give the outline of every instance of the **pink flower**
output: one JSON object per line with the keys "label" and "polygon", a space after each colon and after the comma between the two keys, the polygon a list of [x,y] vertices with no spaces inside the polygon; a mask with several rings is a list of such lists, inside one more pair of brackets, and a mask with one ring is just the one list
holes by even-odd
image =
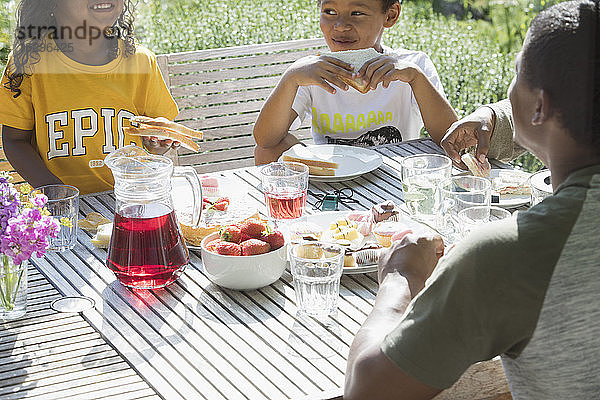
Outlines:
{"label": "pink flower", "polygon": [[47,196],[40,194],[30,197],[29,201],[20,199],[12,184],[0,177],[0,252],[10,256],[15,264],[19,264],[33,256],[42,257],[49,245],[48,237],[57,237],[60,231],[60,224],[56,219],[48,215],[43,208],[47,202]]}

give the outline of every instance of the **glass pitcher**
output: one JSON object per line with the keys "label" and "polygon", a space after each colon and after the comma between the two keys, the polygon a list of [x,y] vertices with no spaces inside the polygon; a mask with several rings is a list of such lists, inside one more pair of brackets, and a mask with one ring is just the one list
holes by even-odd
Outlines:
{"label": "glass pitcher", "polygon": [[175,281],[189,262],[189,253],[184,241],[174,210],[171,194],[171,176],[184,177],[192,187],[193,201],[193,223],[197,224],[200,217],[202,201],[200,181],[192,168],[180,168],[174,173],[173,163],[169,158],[150,154],[137,146],[129,145],[110,153],[105,159],[105,164],[111,169],[115,182],[114,191],[116,198],[114,224],[106,264],[115,274],[118,280],[126,286],[138,289],[153,289],[163,287]]}

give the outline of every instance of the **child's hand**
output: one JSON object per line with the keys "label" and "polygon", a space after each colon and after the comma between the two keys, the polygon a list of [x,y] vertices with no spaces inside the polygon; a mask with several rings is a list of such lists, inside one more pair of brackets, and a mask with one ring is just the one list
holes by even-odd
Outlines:
{"label": "child's hand", "polygon": [[343,82],[339,77],[344,77],[348,79],[352,79],[353,69],[351,65],[340,60],[326,56],[307,56],[296,61],[290,66],[284,75],[284,78],[292,79],[298,86],[309,86],[313,85],[321,87],[328,92],[333,94],[337,90],[331,85],[334,85],[343,90],[348,90],[348,85]]}
{"label": "child's hand", "polygon": [[409,62],[399,60],[392,56],[383,55],[369,61],[362,66],[357,75],[367,81],[371,89],[375,89],[380,82],[383,86],[386,89],[392,81],[402,81],[410,84],[417,76],[421,71],[417,65]]}
{"label": "child's hand", "polygon": [[165,139],[163,140],[153,136],[143,136],[142,141],[145,148],[151,153],[157,155],[161,155],[167,152],[171,148],[177,149],[180,145],[180,142],[174,141],[170,139]]}

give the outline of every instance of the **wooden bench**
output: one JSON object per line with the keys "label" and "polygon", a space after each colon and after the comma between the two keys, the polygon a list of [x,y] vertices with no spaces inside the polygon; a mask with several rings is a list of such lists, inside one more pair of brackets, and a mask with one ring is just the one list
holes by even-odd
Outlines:
{"label": "wooden bench", "polygon": [[[326,48],[325,40],[319,38],[223,48],[159,55],[157,59],[167,85],[179,107],[180,113],[175,120],[191,128],[198,129],[204,132],[204,139],[199,142],[201,149],[199,153],[192,153],[184,149],[179,149],[179,165],[192,165],[198,172],[211,172],[254,165],[253,155],[255,142],[252,135],[254,123],[265,100],[278,82],[281,75],[291,63],[304,56],[314,54]],[[293,133],[302,141],[312,141],[310,130],[310,121],[299,130]]]}

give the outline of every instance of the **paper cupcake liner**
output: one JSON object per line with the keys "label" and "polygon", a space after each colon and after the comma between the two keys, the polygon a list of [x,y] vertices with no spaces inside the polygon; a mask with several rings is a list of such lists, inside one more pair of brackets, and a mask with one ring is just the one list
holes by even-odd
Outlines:
{"label": "paper cupcake liner", "polygon": [[368,265],[377,264],[379,257],[380,253],[380,249],[368,249],[364,250],[361,250],[354,253],[357,264],[362,265]]}

